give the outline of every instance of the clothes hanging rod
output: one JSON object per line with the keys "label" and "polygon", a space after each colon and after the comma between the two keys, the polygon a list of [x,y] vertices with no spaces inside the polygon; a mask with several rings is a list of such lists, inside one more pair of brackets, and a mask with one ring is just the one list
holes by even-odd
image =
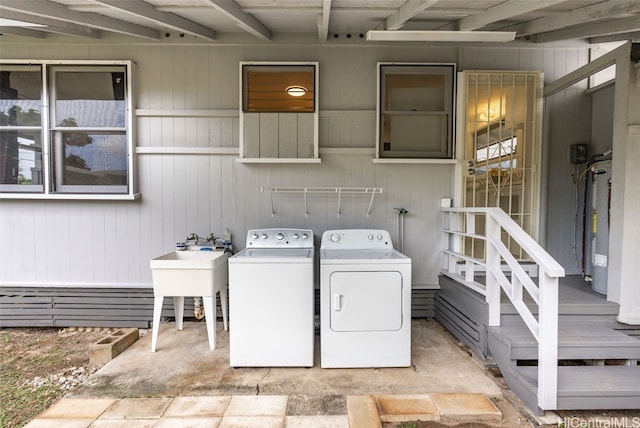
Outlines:
{"label": "clothes hanging rod", "polygon": [[261,187],[261,192],[284,193],[326,193],[359,194],[368,194],[375,193],[382,194],[383,190],[382,188],[370,187]]}
{"label": "clothes hanging rod", "polygon": [[271,206],[271,217],[275,216],[275,213],[272,193],[304,193],[305,218],[309,216],[308,209],[307,195],[310,193],[319,194],[338,194],[337,217],[340,217],[341,213],[341,194],[370,194],[371,196],[366,216],[369,217],[373,203],[376,194],[382,194],[383,190],[382,188],[369,187],[261,187],[260,192],[268,192]]}

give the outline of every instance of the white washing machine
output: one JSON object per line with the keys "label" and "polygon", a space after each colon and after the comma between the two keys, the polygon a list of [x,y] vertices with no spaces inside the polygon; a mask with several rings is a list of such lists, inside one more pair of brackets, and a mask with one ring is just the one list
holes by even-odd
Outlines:
{"label": "white washing machine", "polygon": [[371,230],[352,229],[326,231],[322,237],[320,250],[321,326],[321,368],[372,367],[405,367],[411,365],[411,259],[393,248],[389,233],[384,230]]}
{"label": "white washing machine", "polygon": [[230,363],[231,367],[252,367],[293,366],[312,367],[314,359],[314,239],[312,230],[302,229],[255,229],[248,232],[245,249],[228,259],[229,291],[229,313]]}

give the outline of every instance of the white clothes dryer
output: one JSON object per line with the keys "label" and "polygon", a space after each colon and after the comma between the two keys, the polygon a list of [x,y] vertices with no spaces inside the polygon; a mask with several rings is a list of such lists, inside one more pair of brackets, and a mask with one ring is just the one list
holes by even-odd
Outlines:
{"label": "white clothes dryer", "polygon": [[314,239],[312,230],[302,229],[257,229],[248,231],[245,249],[228,259],[229,288],[229,317],[230,367],[263,367],[286,366],[313,367],[314,357]]}
{"label": "white clothes dryer", "polygon": [[406,367],[411,365],[411,259],[393,248],[388,230],[376,230],[348,229],[350,230],[327,230],[322,237],[320,250],[321,326],[321,368],[373,367]]}

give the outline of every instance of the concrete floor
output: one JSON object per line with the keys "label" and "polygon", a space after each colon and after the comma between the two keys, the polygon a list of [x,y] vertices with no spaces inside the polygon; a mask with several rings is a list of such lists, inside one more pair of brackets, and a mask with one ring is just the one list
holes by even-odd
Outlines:
{"label": "concrete floor", "polygon": [[208,350],[205,323],[185,322],[183,331],[176,331],[174,322],[161,324],[156,353],[150,352],[150,334],[145,335],[92,376],[86,384],[73,394],[79,397],[169,397],[193,395],[263,394],[268,395],[303,395],[321,392],[326,396],[338,396],[364,394],[409,394],[437,392],[480,393],[490,397],[502,395],[501,388],[457,343],[453,337],[439,324],[433,320],[415,319],[412,326],[412,366],[407,368],[320,369],[319,340],[317,336],[315,365],[311,368],[230,368],[229,363],[229,347],[228,332],[224,331],[221,323],[217,323],[216,350]]}
{"label": "concrete floor", "polygon": [[[313,368],[233,368],[229,367],[229,335],[218,322],[216,350],[209,350],[205,322],[185,322],[183,331],[176,331],[174,322],[161,324],[156,353],[150,351],[151,331],[142,331],[141,338],[91,376],[88,381],[27,426],[33,428],[56,426],[62,421],[70,423],[75,417],[78,427],[130,427],[133,420],[141,426],[295,427],[318,428],[336,427],[365,428],[417,420],[432,421],[429,426],[454,426],[458,423],[481,422],[473,427],[532,427],[528,417],[500,385],[440,324],[432,320],[417,319],[412,321],[412,366],[407,368],[320,369],[319,337],[316,337],[316,359]],[[258,416],[254,413],[264,405],[254,400],[267,403],[277,400],[279,414]],[[234,414],[243,399],[247,408],[239,412],[245,420]],[[211,406],[212,400],[227,403],[223,406]],[[270,417],[272,422],[258,422],[257,418]],[[197,422],[197,417],[206,417],[210,419]]]}

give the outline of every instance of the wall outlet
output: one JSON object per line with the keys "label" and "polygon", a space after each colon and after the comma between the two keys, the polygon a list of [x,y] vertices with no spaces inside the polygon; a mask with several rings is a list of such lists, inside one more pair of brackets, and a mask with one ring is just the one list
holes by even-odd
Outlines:
{"label": "wall outlet", "polygon": [[441,208],[448,208],[452,206],[452,202],[451,198],[442,198],[441,201]]}

